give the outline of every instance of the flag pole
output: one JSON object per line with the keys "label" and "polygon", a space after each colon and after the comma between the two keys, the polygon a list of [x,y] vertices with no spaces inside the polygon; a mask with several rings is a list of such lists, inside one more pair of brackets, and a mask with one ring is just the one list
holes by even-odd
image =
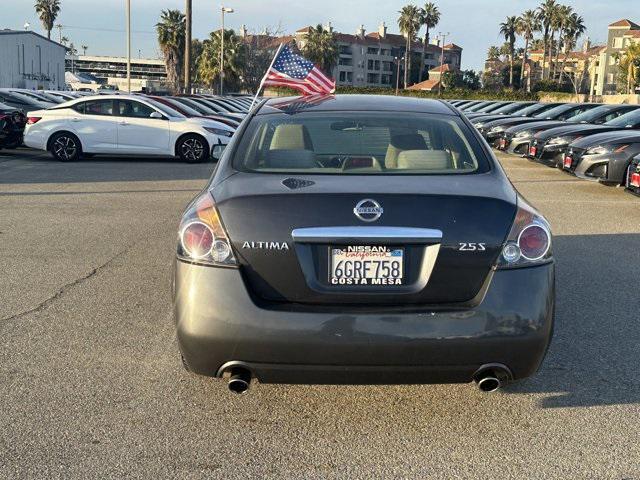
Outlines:
{"label": "flag pole", "polygon": [[257,90],[249,109],[249,111],[251,111],[263,87],[265,81],[269,73],[275,62],[275,61],[279,54],[284,44],[282,43],[281,43],[276,51],[274,56],[269,66],[267,71],[263,77]]}

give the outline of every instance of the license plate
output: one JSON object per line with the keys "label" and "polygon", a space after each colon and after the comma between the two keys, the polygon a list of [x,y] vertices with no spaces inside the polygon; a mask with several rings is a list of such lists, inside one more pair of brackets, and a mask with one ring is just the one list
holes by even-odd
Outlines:
{"label": "license plate", "polygon": [[535,157],[537,152],[537,147],[535,146],[531,146],[529,149],[529,155],[533,157]]}
{"label": "license plate", "polygon": [[630,181],[630,185],[636,187],[640,188],[640,173],[632,173],[631,176]]}
{"label": "license plate", "polygon": [[572,157],[568,156],[567,155],[564,159],[564,168],[566,168],[570,169],[572,165],[573,160]]}
{"label": "license plate", "polygon": [[504,150],[506,147],[506,139],[502,138],[499,141],[499,149]]}
{"label": "license plate", "polygon": [[375,286],[396,285],[402,285],[404,272],[404,249],[395,247],[381,246],[360,246],[330,247],[330,261],[329,282],[333,285]]}

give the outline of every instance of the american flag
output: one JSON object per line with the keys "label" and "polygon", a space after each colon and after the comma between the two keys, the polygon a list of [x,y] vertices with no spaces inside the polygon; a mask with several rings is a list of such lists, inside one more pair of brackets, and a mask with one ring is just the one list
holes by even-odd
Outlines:
{"label": "american flag", "polygon": [[303,57],[294,53],[288,45],[284,45],[279,51],[264,79],[264,85],[283,86],[289,87],[300,91],[305,95],[327,94],[335,92],[335,81],[326,76],[324,73],[311,62]]}

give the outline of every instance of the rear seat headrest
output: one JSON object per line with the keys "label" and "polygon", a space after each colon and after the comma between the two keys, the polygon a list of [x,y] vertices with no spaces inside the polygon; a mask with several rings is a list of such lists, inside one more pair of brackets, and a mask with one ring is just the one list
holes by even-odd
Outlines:
{"label": "rear seat headrest", "polygon": [[406,150],[399,153],[397,169],[433,170],[445,170],[451,168],[452,163],[449,153],[443,150]]}

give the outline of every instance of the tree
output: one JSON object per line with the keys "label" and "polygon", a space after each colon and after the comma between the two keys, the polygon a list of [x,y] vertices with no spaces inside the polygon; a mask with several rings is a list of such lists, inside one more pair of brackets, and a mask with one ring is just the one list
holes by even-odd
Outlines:
{"label": "tree", "polygon": [[408,76],[411,66],[411,46],[414,41],[422,23],[422,17],[420,9],[414,5],[405,5],[399,12],[398,25],[402,34],[406,37],[406,49],[404,63],[404,88],[408,88]]}
{"label": "tree", "polygon": [[158,36],[158,42],[162,51],[167,73],[167,77],[170,84],[176,91],[180,91],[180,82],[183,65],[183,60],[185,37],[185,15],[178,10],[170,9],[162,11],[160,21],[156,25],[156,29]]}
{"label": "tree", "polygon": [[547,52],[549,45],[549,35],[552,23],[554,20],[555,13],[558,6],[556,0],[545,0],[540,7],[538,7],[539,16],[542,25],[543,39],[543,50],[542,73],[542,79],[546,79],[546,71],[545,64]]}
{"label": "tree", "polygon": [[86,55],[86,53],[89,47],[86,45],[81,45],[81,47],[80,47],[83,51],[83,55],[87,56]]}
{"label": "tree", "polygon": [[558,48],[556,48],[555,61],[553,65],[553,78],[556,78],[557,74],[557,69],[559,62],[559,55],[564,46],[568,26],[571,20],[571,15],[574,13],[572,7],[564,5],[558,7],[557,15],[558,37]]}
{"label": "tree", "polygon": [[563,40],[564,50],[564,55],[559,82],[562,83],[568,55],[575,48],[578,39],[586,30],[583,18],[576,13],[572,13],[567,22],[565,29],[565,35]]}
{"label": "tree", "polygon": [[[419,80],[423,80],[425,60],[425,52],[430,39],[429,35],[430,29],[435,28],[440,20],[440,12],[437,6],[432,2],[427,2],[421,12],[421,24],[426,27],[426,30],[423,41],[419,76]],[[428,70],[426,78],[428,80]]]}
{"label": "tree", "polygon": [[499,60],[500,58],[501,52],[500,47],[494,46],[490,46],[487,52],[487,56],[488,60]]}
{"label": "tree", "polygon": [[634,43],[629,45],[625,51],[618,55],[619,59],[619,67],[623,76],[626,81],[626,89],[627,93],[631,94],[635,93],[635,89],[640,79],[640,43]]}
{"label": "tree", "polygon": [[514,54],[516,37],[516,33],[518,29],[519,22],[517,16],[508,16],[506,21],[500,24],[500,34],[503,35],[508,46],[510,69],[509,86],[513,88],[513,76]]}
{"label": "tree", "polygon": [[534,39],[534,33],[541,29],[541,24],[538,12],[531,10],[527,10],[518,18],[517,27],[517,33],[525,39],[525,46],[523,52],[523,59],[520,77],[520,83],[523,88],[524,86],[524,76],[525,66],[527,63],[529,47],[530,42]]}
{"label": "tree", "polygon": [[48,39],[51,39],[51,32],[54,26],[54,23],[61,9],[60,0],[37,0],[34,6],[44,28],[47,32]]}
{"label": "tree", "polygon": [[320,67],[326,74],[330,75],[336,63],[338,55],[338,47],[335,33],[327,30],[319,24],[315,27],[311,27],[305,36],[305,40],[301,49],[302,55]]}
{"label": "tree", "polygon": [[[242,80],[244,53],[244,44],[234,31],[225,29],[224,34],[224,74],[225,84],[229,90],[239,90],[242,85]],[[221,34],[220,29],[210,33],[209,38],[202,42],[203,49],[198,61],[198,77],[202,83],[212,88],[219,81],[221,70],[220,66]]]}

